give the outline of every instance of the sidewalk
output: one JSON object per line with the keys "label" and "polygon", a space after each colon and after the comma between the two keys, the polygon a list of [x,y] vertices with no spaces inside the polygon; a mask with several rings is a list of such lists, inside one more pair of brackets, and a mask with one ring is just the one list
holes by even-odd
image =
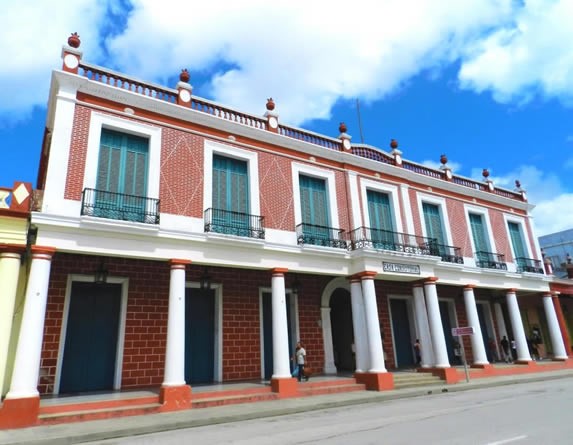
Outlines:
{"label": "sidewalk", "polygon": [[391,400],[483,388],[573,377],[573,369],[529,374],[474,379],[468,383],[464,381],[453,385],[440,384],[428,386],[379,392],[368,391],[341,393],[318,396],[296,398],[265,402],[250,403],[181,411],[170,413],[145,415],[93,421],[34,427],[23,429],[0,431],[0,445],[12,444],[27,445],[58,445],[71,444],[154,433],[164,431],[261,418],[360,404],[381,402]]}

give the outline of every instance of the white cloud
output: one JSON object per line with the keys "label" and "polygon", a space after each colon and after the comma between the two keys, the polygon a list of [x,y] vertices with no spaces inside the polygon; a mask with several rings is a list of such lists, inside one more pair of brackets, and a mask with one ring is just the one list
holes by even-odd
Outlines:
{"label": "white cloud", "polygon": [[459,74],[459,79],[463,87],[481,92],[486,90],[492,92],[495,99],[502,102],[526,102],[540,94],[545,97],[557,97],[567,104],[573,103],[573,52],[570,45],[573,40],[573,2],[569,0],[526,0],[516,11],[515,18],[512,24],[500,28],[484,39],[478,40],[466,49],[466,55]]}
{"label": "white cloud", "polygon": [[82,49],[88,53],[91,60],[97,59],[100,54],[98,44],[98,28],[102,23],[107,6],[113,1],[75,0],[71,3],[67,0],[39,1],[3,2],[0,17],[0,45],[3,61],[0,66],[0,116],[5,121],[16,120],[25,116],[34,106],[46,104],[48,95],[51,70],[61,68],[60,54],[62,46],[72,32],[78,32],[82,40]]}
{"label": "white cloud", "polygon": [[330,117],[331,107],[341,98],[361,97],[367,101],[382,98],[421,70],[436,67],[455,59],[466,44],[487,28],[505,23],[511,12],[511,0],[409,0],[398,2],[391,0],[358,0],[351,3],[339,0],[327,2],[246,0],[239,2],[204,2],[196,4],[190,10],[187,2],[172,0],[137,0],[124,32],[108,41],[111,52],[120,69],[144,78],[164,79],[177,73],[184,67],[198,71],[212,70],[219,61],[231,66],[215,74],[210,83],[211,93],[215,100],[261,115],[267,97],[274,97],[282,121],[298,124],[310,119]]}
{"label": "white cloud", "polygon": [[534,219],[537,235],[540,236],[572,228],[573,226],[573,193],[564,193],[556,196],[552,199],[548,199],[538,203],[532,214]]}

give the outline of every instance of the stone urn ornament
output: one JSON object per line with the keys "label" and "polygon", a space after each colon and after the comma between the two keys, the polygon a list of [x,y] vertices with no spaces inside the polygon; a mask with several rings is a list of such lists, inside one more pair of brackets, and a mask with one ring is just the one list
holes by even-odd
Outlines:
{"label": "stone urn ornament", "polygon": [[275,103],[271,97],[267,99],[266,107],[268,111],[273,111],[275,108]]}
{"label": "stone urn ornament", "polygon": [[182,69],[179,77],[182,82],[188,83],[190,79],[190,74],[187,69]]}
{"label": "stone urn ornament", "polygon": [[67,41],[69,46],[76,49],[80,46],[81,42],[80,37],[77,33],[76,31],[69,36]]}

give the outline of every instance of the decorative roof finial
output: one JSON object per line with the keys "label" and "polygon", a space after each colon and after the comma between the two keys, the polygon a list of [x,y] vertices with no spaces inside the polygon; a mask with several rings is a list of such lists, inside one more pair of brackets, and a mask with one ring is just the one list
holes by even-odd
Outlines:
{"label": "decorative roof finial", "polygon": [[339,129],[340,133],[346,133],[347,131],[347,125],[343,122],[342,121],[339,125]]}
{"label": "decorative roof finial", "polygon": [[268,111],[273,111],[275,107],[275,103],[271,97],[267,99],[266,107]]}
{"label": "decorative roof finial", "polygon": [[190,79],[190,74],[186,68],[184,69],[182,69],[179,77],[180,79],[180,81],[188,83]]}
{"label": "decorative roof finial", "polygon": [[394,140],[396,139],[391,139],[390,143],[390,147],[394,150],[398,148],[398,141]]}
{"label": "decorative roof finial", "polygon": [[490,175],[489,169],[485,168],[482,170],[482,174],[485,180],[487,180]]}
{"label": "decorative roof finial", "polygon": [[448,160],[447,156],[445,154],[441,154],[440,158],[440,162],[444,167],[447,164]]}
{"label": "decorative roof finial", "polygon": [[77,48],[80,46],[81,42],[80,37],[77,33],[78,32],[73,32],[69,38],[68,36],[68,45],[73,48]]}

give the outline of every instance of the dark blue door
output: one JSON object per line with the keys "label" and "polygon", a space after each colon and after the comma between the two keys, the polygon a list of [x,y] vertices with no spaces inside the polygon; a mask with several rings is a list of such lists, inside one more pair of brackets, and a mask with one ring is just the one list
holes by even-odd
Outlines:
{"label": "dark blue door", "polygon": [[[263,341],[264,363],[264,379],[269,380],[272,376],[274,364],[273,355],[273,344],[272,321],[272,293],[263,293],[262,299],[263,327]],[[291,311],[291,294],[286,294],[287,321],[288,329],[289,353],[294,354],[296,343],[294,322]]]}
{"label": "dark blue door", "polygon": [[338,372],[345,371],[354,372],[356,368],[352,345],[354,341],[351,301],[350,295],[348,291],[344,289],[337,289],[331,296],[330,304],[331,310],[330,314],[332,330],[332,337],[334,360]]}
{"label": "dark blue door", "polygon": [[84,282],[73,282],[71,292],[60,384],[60,393],[70,393],[105,390],[113,390],[115,372],[121,297],[121,284],[99,284]]}
{"label": "dark blue door", "polygon": [[406,367],[411,367],[415,365],[412,346],[413,342],[411,337],[408,313],[407,301],[402,299],[390,299],[390,305],[392,321],[392,327],[396,352],[397,363],[396,366],[401,368]]}
{"label": "dark blue door", "polygon": [[451,365],[460,364],[460,360],[455,358],[454,351],[454,344],[458,341],[452,336],[451,329],[452,327],[449,314],[449,303],[445,301],[440,301],[439,306],[442,323],[448,356],[448,360]]}
{"label": "dark blue door", "polygon": [[214,341],[215,319],[215,305],[214,290],[208,289],[186,288],[185,313],[185,379],[188,384],[211,383],[214,379]]}
{"label": "dark blue door", "polygon": [[489,341],[490,341],[485,320],[484,310],[482,304],[477,304],[478,320],[479,318],[480,327],[482,334],[485,349],[488,361],[493,364],[492,350],[489,346]]}

